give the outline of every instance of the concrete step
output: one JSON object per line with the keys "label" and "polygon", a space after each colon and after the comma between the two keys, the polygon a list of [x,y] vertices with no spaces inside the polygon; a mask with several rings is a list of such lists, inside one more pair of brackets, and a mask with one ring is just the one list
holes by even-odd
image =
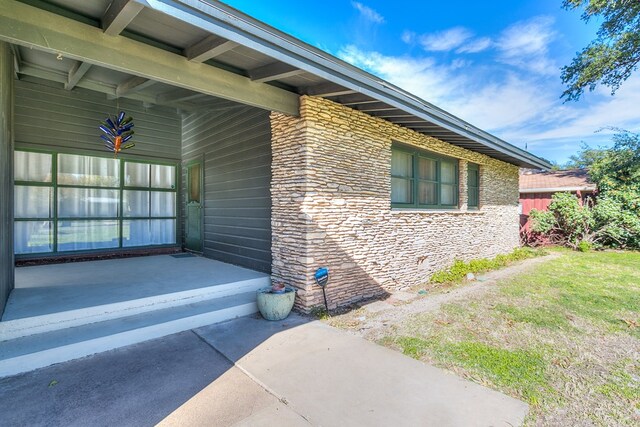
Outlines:
{"label": "concrete step", "polygon": [[270,277],[266,276],[193,289],[138,298],[134,298],[119,302],[92,306],[76,309],[0,322],[0,340],[12,340],[17,338],[105,321],[164,309],[229,296],[240,293],[253,292],[262,287],[270,286]]}
{"label": "concrete step", "polygon": [[24,336],[0,342],[0,377],[18,374],[70,360],[199,327],[257,313],[256,292],[252,291],[158,309],[118,318]]}

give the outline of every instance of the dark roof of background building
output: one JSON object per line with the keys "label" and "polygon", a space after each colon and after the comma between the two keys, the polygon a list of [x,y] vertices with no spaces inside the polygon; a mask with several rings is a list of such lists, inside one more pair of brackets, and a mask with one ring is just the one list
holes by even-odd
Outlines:
{"label": "dark roof of background building", "polygon": [[595,191],[596,185],[590,181],[587,170],[583,169],[572,169],[574,170],[554,171],[527,171],[520,174],[519,183],[519,187],[521,192],[567,191]]}

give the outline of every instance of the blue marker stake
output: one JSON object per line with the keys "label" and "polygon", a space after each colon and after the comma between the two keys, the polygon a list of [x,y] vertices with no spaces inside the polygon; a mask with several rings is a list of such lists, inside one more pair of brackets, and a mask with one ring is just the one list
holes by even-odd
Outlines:
{"label": "blue marker stake", "polygon": [[329,271],[327,267],[322,267],[317,270],[314,275],[317,284],[322,288],[325,305],[327,312],[329,312],[325,288],[328,282],[329,278]]}

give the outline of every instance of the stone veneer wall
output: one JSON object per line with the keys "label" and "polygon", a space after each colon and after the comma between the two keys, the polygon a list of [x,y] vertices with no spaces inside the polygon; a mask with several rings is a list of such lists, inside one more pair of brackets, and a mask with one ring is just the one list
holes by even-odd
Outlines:
{"label": "stone veneer wall", "polygon": [[[322,292],[312,278],[317,267],[324,266],[330,268],[330,280],[326,290],[331,307],[426,282],[432,273],[451,264],[455,258],[465,259],[489,257],[508,252],[519,246],[518,225],[518,167],[423,135],[321,98],[302,96],[300,118],[277,113],[271,115],[272,137],[272,277],[299,288],[296,307],[305,311],[322,303]],[[392,140],[459,159],[459,209],[454,211],[397,210],[390,207],[390,173]],[[467,210],[467,162],[480,164],[480,210]]]}

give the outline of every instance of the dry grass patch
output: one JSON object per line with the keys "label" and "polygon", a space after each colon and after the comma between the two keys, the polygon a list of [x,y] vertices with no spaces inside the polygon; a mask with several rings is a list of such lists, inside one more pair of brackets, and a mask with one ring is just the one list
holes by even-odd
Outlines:
{"label": "dry grass patch", "polygon": [[378,333],[379,342],[413,357],[453,371],[462,376],[529,402],[532,410],[526,422],[530,426],[584,425],[608,426],[640,425],[640,271],[640,252],[598,252],[582,253],[561,251],[562,256],[539,265],[532,271],[502,280],[482,294],[473,294],[427,313],[412,314]]}

